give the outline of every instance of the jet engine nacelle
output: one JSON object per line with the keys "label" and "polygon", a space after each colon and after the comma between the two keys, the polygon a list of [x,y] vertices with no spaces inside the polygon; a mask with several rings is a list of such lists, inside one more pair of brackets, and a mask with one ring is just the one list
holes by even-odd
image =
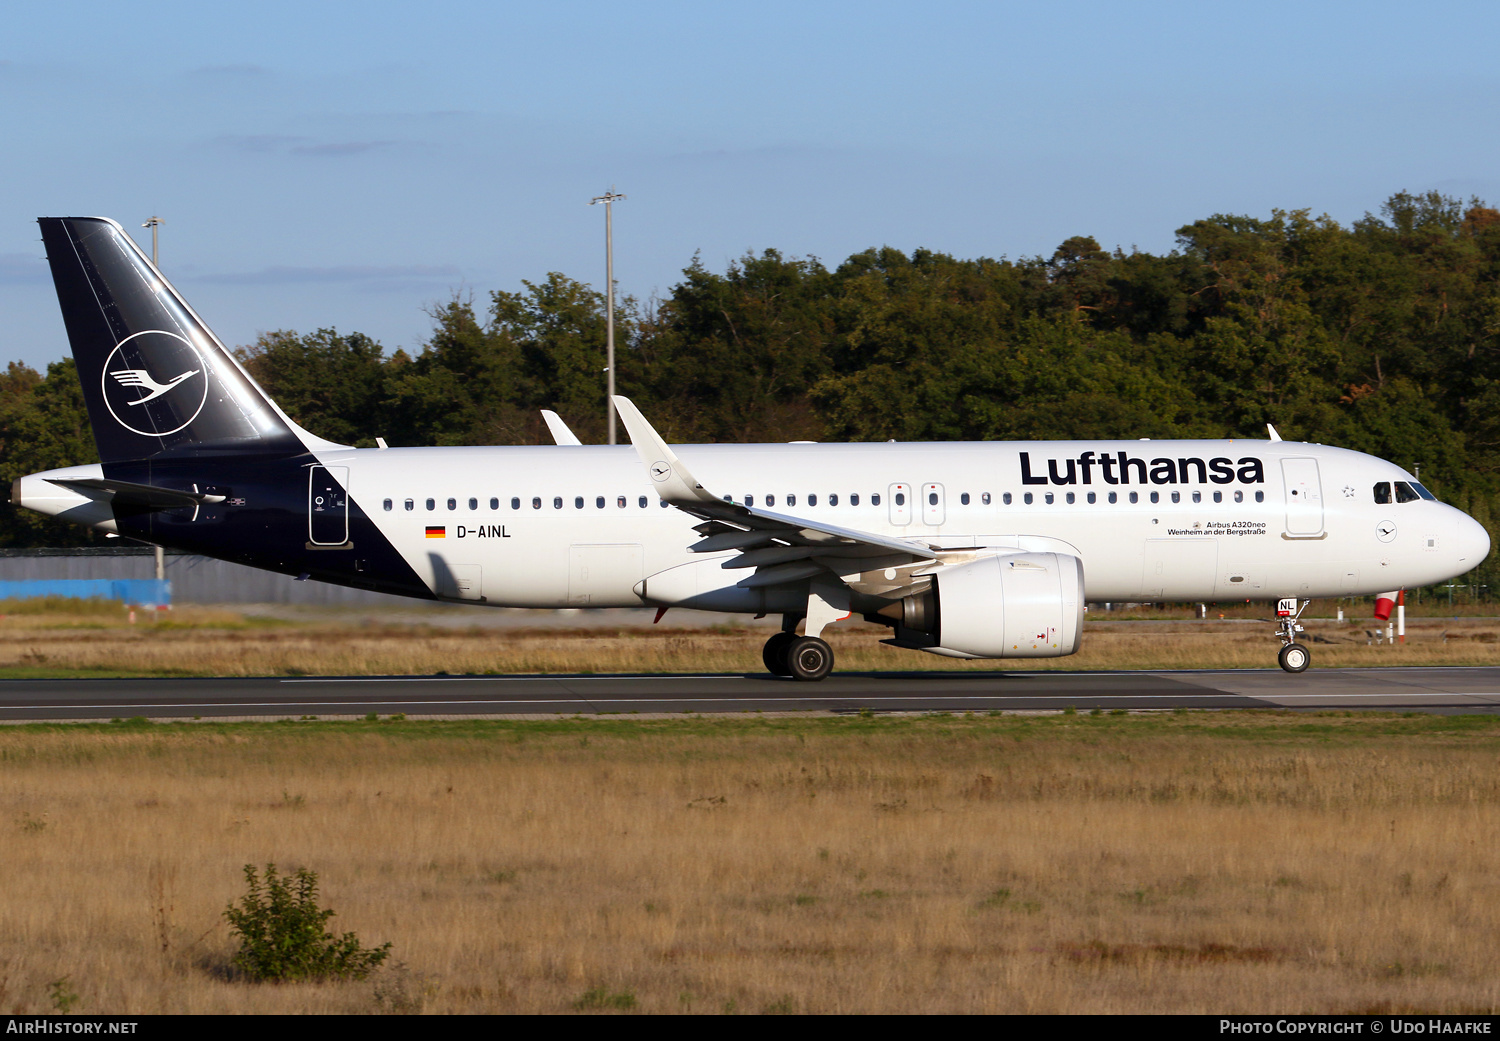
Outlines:
{"label": "jet engine nacelle", "polygon": [[1073,654],[1080,648],[1085,600],[1082,562],[1077,557],[1059,553],[1019,553],[984,557],[966,564],[944,567],[932,574],[933,590],[904,602],[905,627],[927,631],[934,642],[922,649],[955,657],[1053,657]]}

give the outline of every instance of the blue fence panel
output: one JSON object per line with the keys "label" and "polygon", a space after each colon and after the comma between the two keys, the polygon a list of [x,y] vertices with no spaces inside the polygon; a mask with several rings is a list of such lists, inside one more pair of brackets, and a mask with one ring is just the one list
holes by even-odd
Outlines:
{"label": "blue fence panel", "polygon": [[0,581],[0,600],[55,597],[114,600],[141,606],[167,605],[171,603],[171,581],[164,579],[75,579],[65,580]]}

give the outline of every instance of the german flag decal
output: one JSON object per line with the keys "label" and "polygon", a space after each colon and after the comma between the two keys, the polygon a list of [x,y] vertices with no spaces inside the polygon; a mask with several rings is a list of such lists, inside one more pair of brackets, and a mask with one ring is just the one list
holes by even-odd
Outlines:
{"label": "german flag decal", "polygon": [[425,530],[426,538],[437,538],[441,539],[446,537],[446,526],[427,526]]}

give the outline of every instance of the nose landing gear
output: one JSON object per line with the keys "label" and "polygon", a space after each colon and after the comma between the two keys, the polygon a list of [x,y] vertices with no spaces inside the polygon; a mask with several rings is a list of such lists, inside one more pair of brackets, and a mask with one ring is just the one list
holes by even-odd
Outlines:
{"label": "nose landing gear", "polygon": [[1298,620],[1311,601],[1299,601],[1295,597],[1277,601],[1277,635],[1283,645],[1278,657],[1278,663],[1283,670],[1289,673],[1301,673],[1309,667],[1311,655],[1309,649],[1296,641],[1296,635],[1305,631]]}

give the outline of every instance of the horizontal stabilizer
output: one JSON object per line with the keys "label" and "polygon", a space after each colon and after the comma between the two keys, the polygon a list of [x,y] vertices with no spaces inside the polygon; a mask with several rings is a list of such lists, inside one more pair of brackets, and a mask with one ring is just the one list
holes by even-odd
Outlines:
{"label": "horizontal stabilizer", "polygon": [[150,510],[161,510],[200,506],[223,502],[226,496],[184,491],[102,478],[46,478],[49,482],[94,498],[121,505],[138,507]]}

